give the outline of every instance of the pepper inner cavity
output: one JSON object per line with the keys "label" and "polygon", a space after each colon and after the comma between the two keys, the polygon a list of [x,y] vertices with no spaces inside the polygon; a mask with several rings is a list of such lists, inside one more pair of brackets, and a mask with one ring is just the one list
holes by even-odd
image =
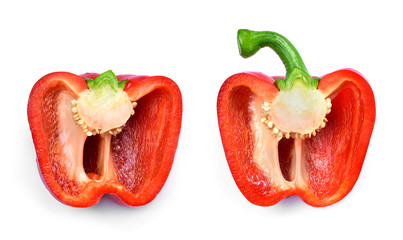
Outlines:
{"label": "pepper inner cavity", "polygon": [[101,97],[92,91],[88,90],[86,92],[82,93],[78,99],[71,100],[71,112],[75,121],[82,129],[87,136],[92,136],[98,134],[111,134],[115,136],[121,132],[127,121],[135,112],[134,109],[137,105],[137,102],[131,102],[128,96],[124,91],[105,97],[104,95]]}
{"label": "pepper inner cavity", "polygon": [[288,139],[291,138],[301,138],[303,139],[312,137],[316,135],[318,131],[326,126],[327,119],[326,115],[330,113],[332,105],[330,98],[325,98],[319,90],[312,90],[306,89],[302,91],[297,88],[297,91],[292,90],[279,92],[279,93],[273,102],[263,102],[261,109],[261,122],[271,131],[272,135],[276,136],[278,141],[284,137]]}

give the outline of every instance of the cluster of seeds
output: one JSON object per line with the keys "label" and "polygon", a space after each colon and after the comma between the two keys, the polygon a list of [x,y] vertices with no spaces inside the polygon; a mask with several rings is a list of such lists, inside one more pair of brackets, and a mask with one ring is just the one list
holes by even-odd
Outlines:
{"label": "cluster of seeds", "polygon": [[[90,128],[80,117],[78,113],[77,104],[77,100],[73,99],[71,102],[71,109],[73,116],[73,118],[76,122],[82,129],[86,134],[88,136],[92,136],[97,134],[101,134],[102,136],[102,129],[94,128]],[[115,136],[122,131],[123,127],[124,129],[125,124],[122,125],[122,126],[108,130],[108,133]],[[131,114],[132,115],[134,115],[135,112],[134,109],[137,105],[137,102],[132,102],[133,108]]]}
{"label": "cluster of seeds", "polygon": [[[274,136],[276,136],[278,141],[280,141],[284,136],[286,139],[293,138],[302,138],[300,139],[311,138],[312,136],[316,136],[317,132],[321,129],[325,127],[328,121],[326,117],[322,119],[320,123],[317,128],[311,132],[306,133],[290,132],[283,131],[282,129],[275,125],[273,121],[272,121],[269,113],[270,109],[270,103],[266,102],[264,102],[262,106],[261,113],[262,115],[261,122],[271,131]],[[326,102],[327,110],[326,115],[330,113],[331,111],[332,103],[331,105],[331,100],[330,98],[326,98]]]}

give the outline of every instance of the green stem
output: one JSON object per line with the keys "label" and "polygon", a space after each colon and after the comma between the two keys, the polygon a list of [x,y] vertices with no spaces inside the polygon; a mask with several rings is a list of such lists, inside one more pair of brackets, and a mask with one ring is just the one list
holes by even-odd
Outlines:
{"label": "green stem", "polygon": [[114,73],[110,70],[101,74],[94,79],[84,79],[88,82],[87,83],[89,89],[94,91],[98,91],[102,89],[109,88],[113,91],[115,92],[119,92],[123,90],[128,80],[120,81],[119,81]]}
{"label": "green stem", "polygon": [[301,81],[306,87],[314,89],[317,88],[318,83],[318,79],[313,79],[309,74],[301,57],[295,47],[283,36],[277,33],[268,31],[253,31],[244,29],[240,29],[238,32],[238,43],[240,54],[243,57],[247,58],[255,54],[260,49],[267,46],[274,50],[281,59],[286,69],[286,78],[276,80],[277,87],[281,90],[290,90],[296,81]]}

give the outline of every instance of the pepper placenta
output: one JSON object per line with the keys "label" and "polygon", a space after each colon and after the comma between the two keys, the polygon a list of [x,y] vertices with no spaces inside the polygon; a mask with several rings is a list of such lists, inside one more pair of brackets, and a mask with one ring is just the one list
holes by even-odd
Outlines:
{"label": "pepper placenta", "polygon": [[160,76],[143,76],[125,75],[115,76],[111,70],[101,74],[88,73],[80,76],[65,72],[57,72],[46,75],[35,84],[31,92],[28,103],[28,118],[37,156],[37,161],[42,178],[51,193],[64,204],[76,207],[88,207],[98,203],[103,194],[109,194],[116,202],[131,206],[137,206],[147,204],[155,198],[165,183],[172,165],[180,133],[182,113],[182,102],[180,90],[174,82],[168,78]]}
{"label": "pepper placenta", "polygon": [[286,68],[286,77],[269,77],[261,73],[246,72],[233,75],[224,82],[219,92],[217,105],[219,126],[223,145],[228,164],[238,188],[249,201],[259,206],[270,206],[291,195],[296,195],[302,198],[307,204],[318,207],[330,205],[340,200],[348,194],[358,179],[363,164],[375,121],[375,101],[371,87],[360,73],[351,69],[342,69],[318,78],[310,76],[297,50],[285,37],[273,32],[259,32],[247,30],[238,30],[238,43],[241,56],[250,57],[263,47],[269,46],[279,55]]}

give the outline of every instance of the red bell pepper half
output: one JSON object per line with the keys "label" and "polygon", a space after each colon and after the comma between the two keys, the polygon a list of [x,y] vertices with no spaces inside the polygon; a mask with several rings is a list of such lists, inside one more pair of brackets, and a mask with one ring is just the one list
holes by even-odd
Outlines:
{"label": "red bell pepper half", "polygon": [[336,202],[346,196],[353,187],[359,176],[370,140],[375,120],[375,102],[372,89],[362,75],[352,69],[344,69],[326,75],[321,78],[314,78],[310,76],[298,52],[288,40],[279,34],[271,32],[258,32],[247,30],[238,30],[238,42],[241,56],[250,57],[262,47],[269,46],[280,56],[286,68],[287,73],[285,77],[269,77],[260,73],[246,72],[233,75],[224,82],[219,92],[217,105],[219,126],[223,145],[230,170],[239,189],[248,200],[254,204],[262,206],[270,206],[291,195],[298,195],[308,204],[314,206],[327,206]]}
{"label": "red bell pepper half", "polygon": [[97,204],[103,194],[110,194],[114,200],[125,205],[136,206],[147,204],[155,198],[165,183],[173,162],[181,126],[182,108],[181,93],[176,84],[168,78],[160,76],[149,77],[145,76],[123,75],[116,77],[111,70],[100,75],[89,73],[80,76],[65,72],[57,72],[46,75],[35,84],[31,92],[28,103],[28,118],[36,151],[39,169],[43,180],[51,193],[64,204],[76,207],[87,207]]}

